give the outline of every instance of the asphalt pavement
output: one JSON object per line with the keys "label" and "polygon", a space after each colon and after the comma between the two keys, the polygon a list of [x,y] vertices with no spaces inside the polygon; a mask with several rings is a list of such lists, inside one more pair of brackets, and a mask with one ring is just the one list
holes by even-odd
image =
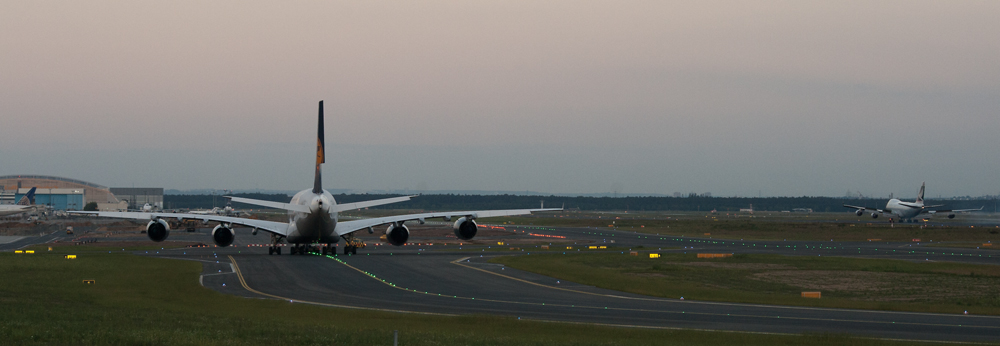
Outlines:
{"label": "asphalt pavement", "polygon": [[[201,261],[205,266],[200,282],[213,290],[247,297],[268,298],[335,307],[449,315],[490,314],[522,319],[657,328],[674,328],[775,333],[841,333],[889,339],[950,341],[1000,341],[1000,317],[957,314],[938,314],[798,307],[710,302],[650,297],[607,290],[512,269],[486,262],[492,256],[508,254],[482,250],[479,246],[457,245],[454,239],[431,239],[420,245],[394,246],[370,246],[351,256],[287,255],[269,256],[266,248],[252,242],[265,239],[240,230],[234,247],[218,248],[179,249],[162,251],[157,256]],[[840,256],[901,259],[915,261],[954,261],[972,263],[999,264],[994,250],[936,248],[914,243],[856,242],[745,241],[648,235],[622,230],[578,228],[532,228],[511,235],[525,239],[553,236],[578,250],[580,245],[612,245],[623,251],[629,247],[666,252],[711,252],[766,253],[811,256]],[[204,234],[179,234],[183,240],[208,240]]]}

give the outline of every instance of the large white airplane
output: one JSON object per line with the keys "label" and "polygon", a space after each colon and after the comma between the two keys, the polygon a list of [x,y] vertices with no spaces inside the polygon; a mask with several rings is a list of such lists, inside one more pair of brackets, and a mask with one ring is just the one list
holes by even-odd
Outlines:
{"label": "large white airplane", "polygon": [[905,220],[912,220],[922,214],[933,215],[939,213],[948,213],[947,217],[951,219],[955,218],[955,212],[978,211],[984,208],[972,209],[950,209],[934,210],[929,208],[939,207],[944,205],[924,205],[924,201],[925,183],[922,183],[915,202],[906,202],[893,198],[887,202],[885,209],[876,209],[858,206],[844,204],[844,207],[856,209],[855,215],[860,216],[870,209],[872,218],[877,218],[881,214],[889,214],[891,222],[894,216],[898,220],[905,222]]}
{"label": "large white airplane", "polygon": [[0,205],[0,217],[13,215],[25,212],[37,207],[34,204],[34,196],[36,191],[36,187],[32,187],[16,204],[12,205]]}
{"label": "large white airplane", "polygon": [[211,235],[215,244],[221,247],[230,246],[234,239],[233,226],[238,225],[252,228],[252,234],[256,235],[259,229],[271,233],[271,243],[269,254],[281,254],[280,242],[284,240],[291,244],[291,254],[306,254],[308,246],[319,246],[323,254],[337,252],[331,245],[345,239],[344,253],[356,254],[357,248],[365,245],[353,233],[363,230],[374,233],[373,227],[387,225],[385,236],[387,242],[396,246],[404,245],[409,237],[409,229],[403,224],[408,221],[416,221],[422,224],[429,218],[441,218],[447,221],[457,218],[453,226],[455,237],[464,240],[472,239],[479,229],[474,219],[481,218],[529,214],[533,212],[562,210],[562,208],[440,212],[401,215],[349,221],[338,221],[338,212],[406,201],[415,196],[406,196],[342,204],[337,204],[332,194],[321,187],[321,164],[325,162],[323,101],[319,101],[315,174],[313,187],[299,192],[293,196],[289,203],[285,203],[226,196],[233,202],[286,210],[290,219],[287,223],[209,214],[147,212],[72,212],[80,214],[92,214],[102,217],[149,220],[146,229],[149,238],[157,242],[165,240],[169,234],[169,219],[183,220],[187,219],[200,220],[205,224],[213,221],[221,223],[213,229]]}

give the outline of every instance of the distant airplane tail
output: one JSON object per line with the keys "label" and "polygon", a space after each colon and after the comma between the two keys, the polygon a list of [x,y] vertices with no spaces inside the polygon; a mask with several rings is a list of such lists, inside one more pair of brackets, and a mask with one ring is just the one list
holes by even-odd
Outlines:
{"label": "distant airplane tail", "polygon": [[315,178],[314,182],[313,193],[318,194],[322,194],[323,192],[321,180],[321,164],[325,162],[324,124],[323,100],[319,101],[318,120],[317,147],[316,155]]}
{"label": "distant airplane tail", "polygon": [[921,187],[919,191],[915,202],[918,203],[923,203],[924,201],[925,187],[925,183],[922,183]]}
{"label": "distant airplane tail", "polygon": [[27,194],[20,199],[17,203],[17,205],[34,205],[34,198],[37,187],[32,187],[27,193]]}

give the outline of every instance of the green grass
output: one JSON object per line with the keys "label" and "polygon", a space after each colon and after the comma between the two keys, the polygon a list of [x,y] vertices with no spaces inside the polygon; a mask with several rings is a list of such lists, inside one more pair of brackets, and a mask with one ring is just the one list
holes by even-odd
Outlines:
{"label": "green grass", "polygon": [[765,240],[842,241],[865,241],[869,239],[879,239],[883,241],[909,241],[919,238],[922,242],[935,241],[962,241],[979,242],[1000,241],[1000,229],[993,227],[943,226],[922,227],[918,224],[897,224],[893,226],[882,222],[852,222],[849,217],[839,222],[810,222],[805,219],[797,221],[779,218],[770,219],[758,218],[727,218],[723,216],[710,216],[675,218],[667,218],[654,214],[602,215],[599,220],[588,214],[577,217],[508,217],[487,219],[490,224],[499,224],[511,229],[522,227],[577,227],[608,228],[612,225],[619,230],[653,234],[695,237],[706,237],[732,239]]}
{"label": "green grass", "polygon": [[[499,257],[491,260],[515,268],[574,282],[615,290],[654,296],[702,300],[786,305],[908,311],[987,314],[1000,315],[1000,266],[959,264],[946,262],[918,263],[894,260],[766,255],[738,255],[723,259],[697,259],[695,254],[664,254],[658,259],[651,259],[644,253],[637,257],[618,253],[601,253],[581,254],[568,252],[564,254],[537,254]],[[800,298],[801,291],[822,291],[823,299]]]}
{"label": "green grass", "polygon": [[[247,345],[274,344],[311,345],[389,345],[393,330],[400,330],[400,345],[666,345],[708,345],[731,344],[754,345],[901,345],[910,343],[851,338],[843,335],[816,335],[796,336],[608,327],[518,320],[510,317],[473,315],[453,317],[328,308],[275,300],[243,298],[221,294],[197,285],[197,279],[201,271],[201,263],[95,251],[81,254],[77,260],[68,260],[55,253],[18,254],[0,253],[0,329],[0,343],[34,345]],[[83,285],[84,278],[96,280],[94,285]]]}

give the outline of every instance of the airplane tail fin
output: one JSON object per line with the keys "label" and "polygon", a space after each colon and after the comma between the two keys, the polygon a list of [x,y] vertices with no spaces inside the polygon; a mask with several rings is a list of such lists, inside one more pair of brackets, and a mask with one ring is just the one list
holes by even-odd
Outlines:
{"label": "airplane tail fin", "polygon": [[319,194],[323,193],[321,178],[321,164],[325,162],[324,124],[323,100],[319,101],[318,120],[317,146],[316,159],[315,178],[314,182],[313,193]]}
{"label": "airplane tail fin", "polygon": [[918,203],[923,203],[924,201],[925,187],[925,183],[922,183],[921,187],[919,191],[915,202]]}
{"label": "airplane tail fin", "polygon": [[37,187],[32,187],[27,193],[27,194],[20,199],[17,203],[17,205],[34,205],[35,203],[34,198]]}

